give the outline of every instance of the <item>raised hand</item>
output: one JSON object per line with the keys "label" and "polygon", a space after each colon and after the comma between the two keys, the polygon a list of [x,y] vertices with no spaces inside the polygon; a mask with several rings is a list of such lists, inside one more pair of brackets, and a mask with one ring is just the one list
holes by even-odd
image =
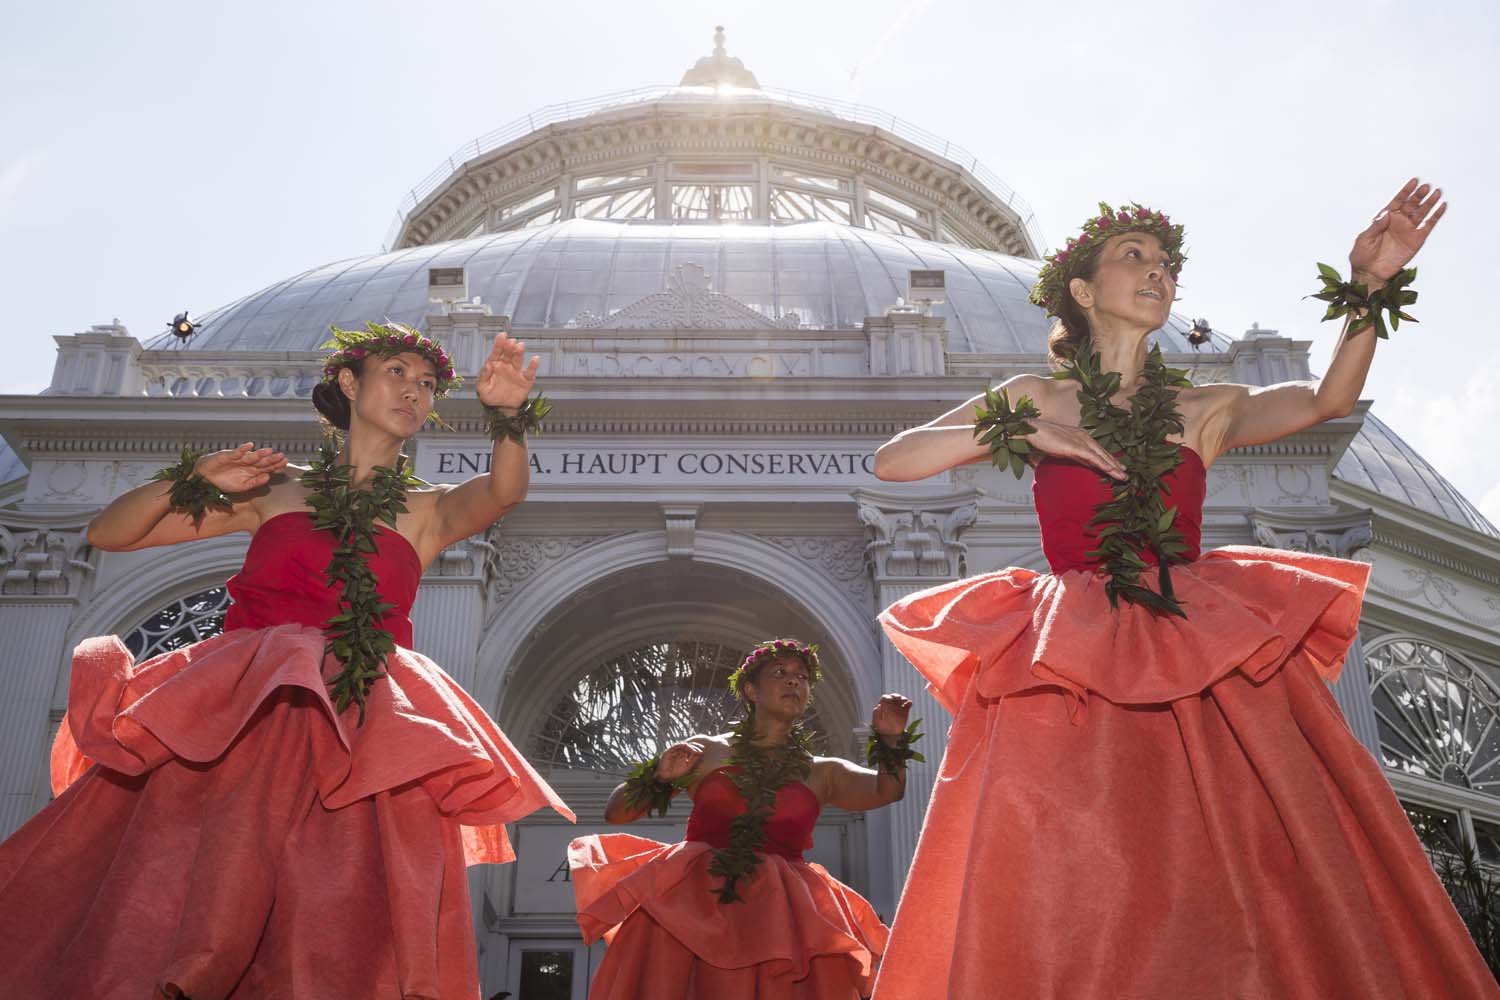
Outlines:
{"label": "raised hand", "polygon": [[1083,428],[1041,419],[1034,419],[1030,421],[1037,429],[1026,438],[1035,450],[1051,456],[1070,459],[1092,467],[1113,478],[1124,480],[1128,474],[1119,459],[1106,450]]}
{"label": "raised hand", "polygon": [[909,698],[897,693],[884,694],[872,711],[870,724],[873,732],[885,741],[893,740],[905,730],[913,703]]}
{"label": "raised hand", "polygon": [[694,770],[705,749],[702,744],[694,741],[686,741],[671,746],[661,754],[656,770],[656,777],[665,781],[674,781],[685,776]]}
{"label": "raised hand", "polygon": [[524,363],[525,345],[502,332],[495,339],[491,352],[481,367],[476,384],[476,396],[486,405],[504,408],[514,408],[520,406],[531,392],[540,361],[539,357],[533,356],[529,363]]}
{"label": "raised hand", "polygon": [[285,455],[270,448],[256,449],[252,442],[247,442],[234,449],[215,452],[201,457],[196,464],[195,471],[223,492],[230,494],[247,492],[266,484],[274,473],[284,468],[289,463]]}
{"label": "raised hand", "polygon": [[1441,201],[1441,190],[1413,178],[1404,185],[1364,231],[1357,236],[1349,257],[1355,280],[1367,283],[1382,284],[1392,278],[1406,266],[1421,248],[1434,227],[1446,212],[1447,204]]}

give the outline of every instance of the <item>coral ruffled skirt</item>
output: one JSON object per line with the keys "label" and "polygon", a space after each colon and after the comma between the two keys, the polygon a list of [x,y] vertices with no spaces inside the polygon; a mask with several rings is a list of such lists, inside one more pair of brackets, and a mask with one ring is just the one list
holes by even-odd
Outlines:
{"label": "coral ruffled skirt", "polygon": [[114,637],[88,640],[75,651],[69,711],[52,753],[56,800],[0,847],[0,959],[7,1000],[129,1000],[186,995],[196,1000],[320,1000],[336,998],[478,998],[479,988],[465,865],[513,859],[502,825],[544,806],[572,815],[473,701],[429,659],[401,648],[387,660],[389,675],[371,688],[364,725],[357,727],[357,708],[338,714],[328,700],[323,676],[337,671],[316,628],[284,626],[237,630],[137,665]]}
{"label": "coral ruffled skirt", "polygon": [[1019,998],[1415,998],[1500,997],[1375,760],[1352,736],[1324,681],[1335,677],[1356,634],[1367,565],[1286,551],[1230,546],[1172,571],[1188,619],[1156,618],[1133,604],[1111,611],[1100,576],[1074,570],[1050,576],[1015,568],[931,589],[900,601],[881,615],[886,632],[956,716],[877,985],[876,1000]]}
{"label": "coral ruffled skirt", "polygon": [[853,1000],[869,994],[876,962],[886,943],[887,931],[865,899],[831,876],[822,866],[770,854],[738,888],[745,901],[720,904],[714,890],[722,881],[708,872],[713,850],[707,843],[689,841],[671,845],[629,835],[579,837],[570,845],[569,860],[581,927],[588,942],[603,938],[609,945],[591,986],[590,1000]]}

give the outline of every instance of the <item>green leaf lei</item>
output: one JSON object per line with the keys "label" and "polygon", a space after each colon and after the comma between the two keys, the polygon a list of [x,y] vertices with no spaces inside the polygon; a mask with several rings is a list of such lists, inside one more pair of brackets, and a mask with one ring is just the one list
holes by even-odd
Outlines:
{"label": "green leaf lei", "polygon": [[911,749],[912,745],[924,735],[919,731],[920,718],[909,724],[898,737],[895,744],[886,744],[873,732],[868,739],[866,747],[866,759],[869,767],[898,777],[910,759],[925,763],[925,758],[921,753]]}
{"label": "green leaf lei", "polygon": [[1029,397],[1022,395],[1012,409],[1007,390],[990,388],[985,391],[985,406],[976,408],[974,435],[981,444],[989,447],[992,462],[1001,470],[1009,468],[1019,480],[1023,478],[1028,456],[1032,453],[1032,446],[1023,436],[1035,432],[1036,427],[1027,421],[1040,417],[1040,412]]}
{"label": "green leaf lei", "polygon": [[[1373,326],[1379,339],[1388,339],[1387,322],[1391,331],[1397,330],[1401,321],[1416,323],[1416,319],[1402,310],[1405,306],[1414,304],[1419,294],[1407,287],[1416,277],[1416,268],[1402,269],[1381,288],[1372,293],[1363,282],[1344,282],[1337,269],[1319,262],[1318,269],[1324,288],[1310,297],[1330,303],[1323,317],[1324,322],[1352,313],[1364,312],[1362,316],[1353,319],[1349,328],[1351,335]],[[1388,313],[1388,321],[1381,313]]]}
{"label": "green leaf lei", "polygon": [[[1131,398],[1129,411],[1109,401],[1121,386],[1120,373],[1103,371],[1099,355],[1086,340],[1073,359],[1052,377],[1080,383],[1081,424],[1105,450],[1120,456],[1128,477],[1122,482],[1099,473],[1112,489],[1111,499],[1097,506],[1088,527],[1097,529],[1098,547],[1086,554],[1107,573],[1106,593],[1113,608],[1121,597],[1155,613],[1187,617],[1174,595],[1168,565],[1181,560],[1188,547],[1175,525],[1176,509],[1164,505],[1162,478],[1181,462],[1179,446],[1166,440],[1167,435],[1184,433],[1184,421],[1175,404],[1178,390],[1192,385],[1184,370],[1166,367],[1158,347],[1153,347],[1147,356],[1140,387]],[[1154,552],[1158,565],[1158,593],[1141,584],[1140,576],[1148,567],[1141,553]]]}
{"label": "green leaf lei", "polygon": [[377,521],[395,531],[397,514],[406,512],[405,490],[423,485],[398,458],[397,469],[375,467],[371,488],[362,491],[351,487],[352,465],[337,465],[337,450],[333,442],[325,439],[318,459],[311,462],[301,481],[313,490],[307,499],[315,528],[331,531],[339,541],[325,573],[328,586],[342,589],[337,613],[325,623],[326,648],[344,667],[329,683],[330,696],[340,713],[352,703],[359,706],[359,724],[363,724],[366,695],[373,682],[383,676],[384,658],[396,648],[393,635],[378,626],[384,615],[395,607],[381,600],[375,576],[365,557],[377,551],[374,530]]}
{"label": "green leaf lei", "polygon": [[690,774],[671,781],[657,777],[655,772],[660,761],[660,755],[639,764],[630,772],[625,781],[624,802],[628,808],[666,817],[675,793],[689,784],[691,780]]}
{"label": "green leaf lei", "polygon": [[196,463],[201,456],[198,452],[184,447],[178,464],[164,468],[153,475],[151,481],[168,482],[172,484],[168,496],[170,508],[173,512],[187,514],[192,520],[195,526],[200,525],[209,508],[227,511],[233,508],[227,495],[207,479],[195,471]]}
{"label": "green leaf lei", "polygon": [[504,414],[500,408],[487,405],[483,407],[487,420],[487,431],[492,440],[507,438],[519,444],[524,444],[528,432],[539,431],[542,420],[552,411],[552,404],[541,393],[526,399],[517,409],[516,414]]}
{"label": "green leaf lei", "polygon": [[751,741],[755,717],[753,710],[734,728],[728,764],[740,766],[741,770],[730,777],[746,804],[746,811],[730,823],[729,846],[713,850],[709,872],[725,880],[716,891],[720,903],[744,901],[736,891],[739,880],[748,877],[763,860],[756,850],[766,841],[765,826],[773,811],[777,792],[783,785],[809,777],[813,758],[810,735],[799,725],[792,729],[787,743],[779,746],[754,746]]}

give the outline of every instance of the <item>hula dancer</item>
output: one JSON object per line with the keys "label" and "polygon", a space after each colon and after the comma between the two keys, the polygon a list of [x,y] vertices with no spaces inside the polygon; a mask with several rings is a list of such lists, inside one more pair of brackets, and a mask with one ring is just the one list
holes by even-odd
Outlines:
{"label": "hula dancer", "polygon": [[479,988],[465,865],[513,860],[502,826],[544,806],[572,815],[487,716],[437,665],[413,650],[409,613],[423,570],[446,545],[482,530],[526,495],[526,433],[546,411],[545,401],[529,398],[538,361],[523,364],[523,345],[498,336],[475,388],[495,434],[492,472],[455,487],[426,487],[407,472],[400,451],[458,379],[442,346],[401,324],[371,325],[361,332],[337,331],[313,405],[343,436],[306,469],[292,468],[282,454],[251,444],[183,460],[112,502],[90,525],[89,542],[106,551],[134,550],[243,531],[253,535],[242,569],[227,585],[233,600],[221,635],[137,664],[115,636],[85,641],[75,651],[68,712],[52,754],[56,800],[0,847],[0,973],[6,998],[147,997],[248,1000],[271,997],[478,1000]]}
{"label": "hula dancer", "polygon": [[956,717],[875,993],[880,1000],[1023,998],[1463,998],[1500,996],[1375,759],[1354,739],[1328,689],[1357,633],[1368,565],[1299,552],[1237,546],[1199,552],[1206,470],[1228,449],[1269,442],[1353,411],[1381,335],[1411,318],[1410,262],[1444,212],[1439,192],[1413,178],[1353,242],[1351,281],[1322,268],[1330,317],[1347,320],[1324,378],[1269,386],[1188,383],[1147,341],[1167,320],[1184,260],[1182,227],[1140,205],[1102,209],[1043,266],[1031,298],[1058,319],[1049,343],[1057,377],[1020,376],[880,448],[875,471],[884,480],[915,480],[987,458],[1016,471],[1035,463],[1034,498],[1051,573],[1012,568],[913,594],[883,612],[882,626]]}
{"label": "hula dancer", "polygon": [[590,1000],[793,1000],[854,1000],[868,994],[888,932],[866,901],[818,865],[802,860],[823,804],[866,811],[897,801],[904,794],[906,761],[920,755],[910,747],[919,734],[906,721],[912,702],[897,694],[885,694],[872,712],[868,769],[841,759],[814,756],[800,723],[820,674],[816,649],[788,639],[758,644],[730,679],[731,688],[745,702],[746,715],[730,734],[694,736],[644,763],[611,794],[604,817],[611,823],[629,823],[653,811],[664,814],[673,796],[684,789],[694,801],[684,841],[672,846],[628,835],[588,836],[573,841],[568,854],[584,939],[610,943],[590,989]]}

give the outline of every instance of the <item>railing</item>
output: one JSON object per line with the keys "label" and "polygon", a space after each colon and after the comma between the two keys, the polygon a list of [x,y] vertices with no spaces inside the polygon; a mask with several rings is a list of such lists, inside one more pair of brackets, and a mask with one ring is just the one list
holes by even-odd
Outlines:
{"label": "railing", "polygon": [[676,97],[686,100],[729,99],[747,102],[762,99],[820,112],[854,123],[876,127],[960,167],[1021,219],[1021,224],[1038,250],[1045,249],[1046,243],[1030,206],[1010,187],[966,149],[897,116],[869,106],[785,89],[764,89],[654,86],[617,92],[582,101],[564,102],[547,106],[516,119],[461,146],[412,187],[401,201],[382,248],[389,251],[412,212],[465,164],[550,125],[582,118],[606,109]]}

